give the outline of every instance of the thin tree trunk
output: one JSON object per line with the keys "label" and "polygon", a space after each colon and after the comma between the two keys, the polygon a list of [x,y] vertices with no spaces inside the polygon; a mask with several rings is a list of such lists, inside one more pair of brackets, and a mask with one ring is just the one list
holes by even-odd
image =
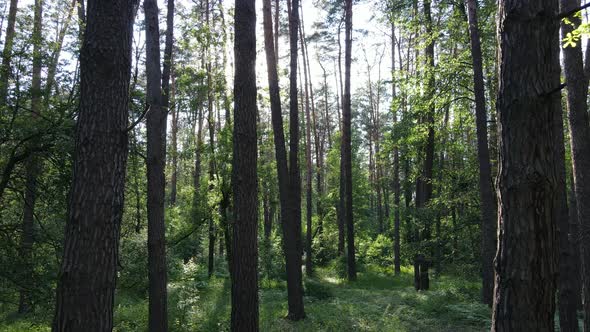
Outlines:
{"label": "thin tree trunk", "polygon": [[[292,320],[299,320],[305,317],[303,301],[303,292],[301,266],[301,237],[300,182],[297,160],[298,138],[298,128],[296,70],[297,62],[297,37],[298,11],[293,12],[289,7],[290,30],[291,74],[290,93],[292,106],[290,111],[291,115],[290,123],[291,155],[291,170],[289,169],[285,144],[277,67],[272,28],[270,0],[263,0],[263,15],[265,50],[271,103],[271,114],[274,136],[281,211],[281,222],[283,233],[284,247],[286,263],[288,302],[288,318]],[[298,8],[298,0],[294,0],[293,8]],[[296,173],[292,169],[296,167]]]}
{"label": "thin tree trunk", "polygon": [[[590,331],[590,245],[588,241],[590,234],[590,130],[587,104],[588,80],[585,76],[581,45],[579,42],[575,47],[571,46],[563,48],[564,71],[567,87],[567,106],[570,136],[570,144],[573,168],[574,188],[577,207],[578,220],[581,226],[579,235],[581,248],[582,275],[584,306],[584,331]],[[559,226],[561,251],[560,264],[560,296],[560,320],[566,324],[561,327],[577,328],[576,306],[572,288],[574,280],[572,280],[574,263],[568,239],[569,229],[568,220],[562,220]],[[560,0],[561,7],[560,12],[566,12],[580,6],[580,0]],[[571,25],[561,22],[562,37],[570,33],[575,29]],[[579,18],[570,17],[571,22],[577,27],[581,22]]]}
{"label": "thin tree trunk", "polygon": [[234,101],[235,117],[233,133],[233,157],[232,180],[234,207],[232,262],[232,296],[231,331],[259,331],[258,306],[258,246],[257,242],[258,216],[257,144],[257,108],[256,69],[256,13],[254,0],[235,0],[235,39],[234,43],[235,57]]}
{"label": "thin tree trunk", "polygon": [[162,73],[162,106],[165,111],[171,114],[171,136],[172,144],[171,148],[172,166],[172,173],[170,187],[170,205],[176,204],[177,188],[178,155],[177,148],[178,115],[174,103],[174,92],[175,86],[173,68],[173,56],[174,30],[174,24],[175,0],[167,0],[167,10],[166,23],[165,44]]}
{"label": "thin tree trunk", "polygon": [[50,59],[44,92],[45,98],[45,105],[48,105],[51,95],[51,90],[53,89],[55,82],[55,77],[57,72],[57,68],[66,33],[69,27],[73,13],[76,8],[76,4],[78,0],[73,0],[71,6],[60,30],[52,53]]}
{"label": "thin tree trunk", "polygon": [[121,2],[89,0],[86,30],[80,57],[81,72],[79,113],[77,127],[73,177],[65,232],[64,251],[58,282],[55,316],[52,331],[87,331],[94,332],[111,331],[113,327],[113,310],[117,271],[119,237],[124,201],[126,160],[127,162],[129,87],[131,60],[132,28],[137,6],[137,0]]}
{"label": "thin tree trunk", "polygon": [[[433,39],[430,39],[425,49],[426,67],[426,79],[425,96],[429,102],[428,110],[424,120],[427,126],[428,130],[427,140],[424,149],[424,159],[420,176],[418,177],[416,185],[416,208],[420,210],[426,208],[432,196],[432,179],[434,159],[434,146],[435,142],[434,121],[435,110],[434,99],[435,94],[434,57],[434,51],[435,47]],[[429,0],[423,2],[423,7],[426,24],[425,25],[425,31],[426,35],[432,37],[431,1]],[[420,280],[419,290],[429,290],[429,280],[428,267],[421,266],[418,277]],[[430,228],[430,221],[427,217],[424,221],[425,225],[419,240],[427,242],[431,239]],[[428,265],[428,259],[425,258],[422,265]]]}
{"label": "thin tree trunk", "polygon": [[308,77],[308,65],[306,59],[306,51],[305,38],[302,29],[303,22],[299,27],[299,30],[303,64],[305,100],[305,148],[306,170],[306,253],[306,258],[305,263],[307,276],[312,276],[312,223],[312,199],[312,170],[311,141],[311,131],[310,100],[310,93],[309,89],[311,77]]}
{"label": "thin tree trunk", "polygon": [[149,330],[153,332],[160,331],[167,331],[168,327],[167,316],[167,273],[165,239],[165,217],[164,213],[165,203],[165,172],[167,111],[162,104],[162,75],[160,69],[160,48],[158,6],[156,0],[144,0],[144,5],[146,32],[146,69],[147,83],[146,96],[149,109],[147,116],[147,187],[148,237],[148,268],[149,290]]}
{"label": "thin tree trunk", "polygon": [[[393,152],[394,156],[393,165],[393,173],[394,209],[394,272],[397,277],[401,274],[400,241],[400,198],[401,190],[400,183],[399,148],[397,142],[395,143]],[[391,30],[392,46],[392,99],[396,100],[395,67],[395,45],[396,47],[395,24],[392,20]],[[397,109],[393,108],[393,123],[395,129],[398,119],[398,114]],[[402,70],[401,53],[399,54],[400,64],[400,70]],[[398,51],[400,46],[401,43],[398,43]]]}
{"label": "thin tree trunk", "polygon": [[[328,89],[327,76],[327,72],[323,65],[322,65],[321,61],[318,60],[318,64],[319,64],[323,72],[324,84],[324,91],[325,115],[324,113],[325,121],[325,125],[328,137],[328,150],[330,150],[332,145],[331,146],[332,140],[331,123],[331,119],[329,111]],[[336,106],[339,107],[339,105]]]}
{"label": "thin tree trunk", "polygon": [[555,148],[556,144],[563,145],[563,132],[559,90],[560,82],[559,49],[558,31],[559,20],[550,19],[558,14],[558,2],[553,0],[540,0],[533,2],[520,2],[509,0],[498,1],[499,89],[497,104],[500,127],[500,156],[498,185],[499,191],[499,219],[498,246],[495,262],[495,284],[492,323],[492,331],[554,331],[555,294],[558,269],[558,250],[557,225],[560,214],[560,197],[563,193],[561,174],[556,160],[563,157]]}
{"label": "thin tree trunk", "polygon": [[342,158],[341,162],[344,173],[340,175],[344,180],[344,205],[343,212],[347,233],[347,279],[352,281],[356,280],[356,267],[355,254],[354,231],[353,201],[352,160],[351,121],[351,85],[350,81],[351,77],[352,47],[352,0],[345,0],[345,76],[343,100],[343,122],[342,145]]}
{"label": "thin tree trunk", "polygon": [[0,105],[5,105],[7,101],[8,81],[10,76],[12,55],[13,43],[15,35],[15,31],[16,17],[18,5],[18,0],[11,0],[9,9],[3,53],[2,54],[2,62],[0,68]]}
{"label": "thin tree trunk", "polygon": [[465,0],[468,14],[469,29],[473,62],[476,120],[477,141],[479,169],[479,183],[481,226],[481,248],[482,270],[482,302],[486,304],[491,305],[493,301],[493,260],[495,244],[495,225],[496,205],[494,199],[492,188],[492,182],[490,160],[488,145],[487,116],[485,105],[485,97],[483,71],[482,54],[479,33],[479,29],[477,13],[477,2],[474,0]]}
{"label": "thin tree trunk", "polygon": [[577,209],[577,204],[575,196],[575,190],[574,186],[573,175],[570,173],[570,186],[568,192],[568,196],[569,200],[568,204],[569,216],[569,233],[571,246],[572,256],[574,263],[572,272],[573,276],[571,278],[573,283],[572,287],[574,290],[573,294],[576,305],[576,310],[583,308],[582,297],[583,288],[582,290],[581,260],[581,256],[579,238],[579,225]]}
{"label": "thin tree trunk", "polygon": [[[26,184],[23,211],[22,234],[20,249],[22,262],[24,266],[23,281],[24,286],[19,293],[19,304],[18,313],[24,313],[32,310],[31,296],[30,292],[33,285],[31,279],[33,273],[32,250],[34,242],[34,222],[35,206],[37,194],[37,178],[40,172],[40,159],[34,153],[27,158],[25,165],[25,170]],[[42,57],[41,50],[43,0],[36,0],[34,8],[34,18],[32,40],[33,44],[33,48],[31,92],[31,116],[33,121],[36,121],[41,111],[41,105],[43,93],[41,86]]]}
{"label": "thin tree trunk", "polygon": [[[170,90],[169,88],[170,97],[173,101],[171,105],[166,106],[166,107],[171,115],[171,149],[170,153],[172,160],[172,171],[170,183],[170,205],[176,205],[177,195],[178,171],[178,132],[179,110],[176,106],[174,101],[175,95],[175,88],[176,88],[174,72],[173,71],[170,77],[171,79]],[[173,0],[170,0],[171,3]]]}

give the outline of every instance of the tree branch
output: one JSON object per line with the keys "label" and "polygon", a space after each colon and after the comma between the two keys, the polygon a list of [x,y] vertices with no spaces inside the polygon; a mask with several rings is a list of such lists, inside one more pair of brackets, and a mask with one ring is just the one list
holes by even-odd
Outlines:
{"label": "tree branch", "polygon": [[143,119],[151,109],[151,108],[149,104],[147,104],[146,107],[142,113],[138,118],[138,119],[133,122],[124,132],[127,133],[135,128]]}
{"label": "tree branch", "polygon": [[557,15],[556,18],[560,20],[571,16],[576,13],[589,7],[590,7],[590,2],[587,3],[574,9],[573,9]]}

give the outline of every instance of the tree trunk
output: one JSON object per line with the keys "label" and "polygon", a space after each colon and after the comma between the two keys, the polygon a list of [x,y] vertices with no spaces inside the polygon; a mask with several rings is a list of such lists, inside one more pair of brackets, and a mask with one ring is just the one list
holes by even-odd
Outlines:
{"label": "tree trunk", "polygon": [[256,13],[254,0],[235,0],[235,39],[234,44],[235,56],[234,103],[235,117],[233,133],[233,157],[232,180],[234,207],[232,258],[232,292],[231,331],[259,331],[258,306],[258,246],[257,242],[258,218],[257,142],[257,108],[256,69]]}
{"label": "tree trunk", "polygon": [[351,121],[351,85],[350,81],[351,77],[352,47],[352,0],[345,0],[345,76],[342,113],[343,117],[342,148],[342,159],[341,161],[343,173],[340,178],[344,178],[344,203],[343,214],[347,232],[347,279],[352,281],[356,280],[356,267],[355,254],[354,231],[353,201],[352,160]]}
{"label": "tree trunk", "polygon": [[[400,172],[399,149],[397,142],[394,146],[393,177],[394,205],[394,272],[397,277],[401,274],[400,243],[400,198],[401,194],[400,177]],[[392,22],[392,76],[395,72],[395,23]],[[395,101],[396,94],[395,75],[392,79],[392,96]],[[397,43],[398,49],[400,67],[400,71],[402,71],[402,56],[400,51],[401,47],[401,43]],[[398,119],[398,114],[396,109],[394,109],[393,120],[395,129]]]}
{"label": "tree trunk", "polygon": [[[286,265],[288,300],[288,318],[292,320],[299,320],[305,317],[303,301],[303,292],[301,266],[301,223],[299,171],[297,161],[298,137],[297,89],[296,80],[297,56],[297,37],[298,11],[293,12],[290,7],[290,25],[291,79],[290,85],[291,107],[290,133],[291,145],[291,170],[289,170],[284,135],[276,57],[273,38],[270,0],[263,0],[264,37],[271,106],[271,114],[275,145],[275,150],[279,188],[279,195],[281,210],[281,225],[282,225]],[[294,0],[293,8],[298,8],[298,0]],[[293,173],[293,168],[297,171]]]}
{"label": "tree trunk", "polygon": [[561,187],[560,170],[555,160],[562,157],[555,149],[556,144],[562,144],[562,120],[559,89],[560,85],[559,46],[558,36],[559,20],[553,19],[558,13],[558,2],[554,0],[544,0],[525,2],[502,0],[499,4],[498,18],[499,72],[499,89],[497,107],[500,124],[500,156],[498,186],[499,190],[499,219],[498,246],[495,262],[495,282],[492,324],[492,331],[554,331],[554,322],[556,279],[558,271],[557,226],[560,210],[560,197],[564,192]]}
{"label": "tree trunk", "polygon": [[127,130],[129,98],[129,84],[131,64],[132,29],[138,1],[121,2],[89,0],[86,30],[80,56],[80,69],[81,73],[79,113],[77,127],[73,177],[65,232],[64,251],[59,277],[53,331],[111,331],[113,327],[113,311],[118,259],[119,234],[124,202],[124,189],[128,139]]}
{"label": "tree trunk", "polygon": [[492,298],[494,282],[493,277],[493,260],[495,245],[495,224],[496,206],[493,195],[490,159],[488,145],[487,118],[485,102],[482,55],[479,33],[479,29],[477,13],[477,2],[474,0],[466,0],[465,2],[468,14],[469,30],[473,63],[476,118],[477,144],[479,168],[479,182],[481,229],[482,291],[482,302],[489,305],[493,302]]}
{"label": "tree trunk", "polygon": [[[178,132],[179,110],[176,106],[174,101],[173,101],[171,106],[169,105],[165,107],[171,115],[171,149],[170,153],[172,160],[172,171],[170,183],[170,205],[176,205],[177,195],[178,171]],[[174,73],[172,73],[171,78],[171,82],[169,91],[171,99],[174,100],[176,86]],[[174,0],[170,0],[171,3]]]}
{"label": "tree trunk", "polygon": [[[435,50],[434,40],[430,40],[425,48],[426,68],[425,96],[429,102],[428,111],[423,120],[426,124],[428,129],[427,140],[424,149],[424,159],[421,173],[416,182],[416,209],[420,210],[426,208],[432,196],[432,179],[434,159],[434,151],[435,139],[434,124],[435,107],[434,100],[435,92],[434,59],[434,48]],[[432,37],[431,1],[429,0],[423,3],[424,14],[426,23],[425,28],[426,35]],[[428,290],[429,285],[428,266],[425,262],[424,269],[421,264],[420,271],[415,271],[415,273],[420,273],[419,279],[421,280],[421,290]],[[419,240],[425,241],[429,241],[431,236],[430,231],[430,221],[428,216],[424,221],[425,225]],[[429,261],[425,258],[424,261]]]}
{"label": "tree trunk", "polygon": [[[567,104],[570,138],[570,144],[573,169],[574,187],[580,233],[579,235],[581,250],[582,275],[584,306],[584,330],[590,332],[590,245],[587,240],[590,235],[590,129],[587,108],[588,80],[584,73],[584,67],[582,54],[581,43],[574,46],[563,47],[563,55],[564,71],[567,87]],[[564,220],[560,225],[560,245],[562,249],[560,264],[560,285],[567,289],[560,288],[560,294],[565,293],[560,298],[560,323],[563,312],[569,318],[563,319],[567,325],[577,327],[576,308],[572,278],[574,269],[572,265],[574,264],[568,235],[569,231],[568,221]],[[560,12],[567,12],[580,6],[580,0],[560,0],[561,7]],[[562,22],[562,37],[573,31],[574,27]],[[569,17],[570,21],[577,27],[582,22],[579,18]]]}
{"label": "tree trunk", "polygon": [[[32,311],[30,295],[31,289],[33,285],[31,279],[33,271],[32,258],[31,253],[34,242],[34,217],[37,192],[37,180],[40,170],[40,159],[34,153],[26,159],[25,168],[25,193],[23,209],[22,235],[20,247],[22,263],[24,268],[22,279],[24,287],[19,291],[19,305],[18,312],[23,313]],[[41,54],[42,18],[43,0],[36,0],[34,8],[33,38],[33,48],[31,92],[31,116],[33,121],[37,120],[41,110],[41,103],[43,94],[41,88],[42,55]]]}
{"label": "tree trunk", "polygon": [[160,54],[158,9],[156,0],[144,0],[144,5],[146,32],[146,71],[147,81],[146,98],[150,109],[147,115],[147,179],[148,245],[149,309],[149,330],[154,332],[159,331],[167,331],[167,272],[165,242],[165,217],[164,213],[165,201],[165,172],[167,111],[162,104],[162,87],[161,83],[162,75],[160,71]]}
{"label": "tree trunk", "polygon": [[0,105],[5,105],[7,101],[8,83],[10,73],[11,69],[12,51],[15,32],[16,17],[18,5],[18,0],[11,0],[9,9],[3,53],[2,54],[2,61],[0,69]]}
{"label": "tree trunk", "polygon": [[579,226],[577,210],[577,204],[575,196],[575,190],[574,186],[573,175],[570,174],[570,185],[568,193],[569,228],[572,258],[575,263],[573,264],[572,279],[573,284],[572,287],[574,290],[573,295],[577,310],[583,308],[582,301],[582,294],[583,290],[582,287],[581,262],[579,234]]}
{"label": "tree trunk", "polygon": [[305,100],[305,148],[306,170],[306,253],[306,258],[305,263],[307,276],[312,276],[312,230],[312,199],[312,170],[311,141],[311,132],[310,99],[310,81],[311,77],[308,77],[308,65],[306,59],[306,51],[305,38],[302,29],[302,25],[301,23],[299,30],[301,41],[302,58],[303,62]]}
{"label": "tree trunk", "polygon": [[55,82],[55,77],[57,72],[57,68],[64,40],[69,27],[70,22],[78,0],[73,0],[70,8],[65,19],[61,28],[59,31],[55,46],[52,53],[50,57],[50,62],[48,66],[48,72],[45,86],[44,90],[45,100],[45,105],[48,105],[51,95],[51,90],[53,89]]}
{"label": "tree trunk", "polygon": [[162,106],[165,111],[171,114],[171,135],[172,145],[170,154],[172,158],[172,172],[170,184],[170,205],[176,204],[177,188],[178,155],[177,148],[178,116],[174,102],[174,92],[175,86],[173,68],[173,61],[174,25],[175,0],[167,0],[167,12],[166,23],[165,44],[163,64],[162,75]]}

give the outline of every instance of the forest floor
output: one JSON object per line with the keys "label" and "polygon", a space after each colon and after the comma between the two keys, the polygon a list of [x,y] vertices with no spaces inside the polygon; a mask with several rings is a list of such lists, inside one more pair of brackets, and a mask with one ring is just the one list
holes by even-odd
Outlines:
{"label": "forest floor", "polygon": [[[372,267],[359,274],[357,282],[348,282],[336,277],[332,271],[325,269],[317,270],[314,278],[307,278],[305,282],[306,293],[305,300],[306,319],[296,322],[286,321],[286,286],[284,282],[262,280],[260,295],[260,331],[335,331],[339,332],[350,331],[480,331],[489,330],[490,309],[478,302],[480,283],[455,277],[440,276],[431,280],[431,290],[417,293],[412,286],[413,279],[410,269],[403,269],[400,277],[394,277]],[[230,303],[230,284],[228,278],[221,276],[205,281],[179,281],[171,283],[169,299],[170,325],[172,331],[227,331],[229,327]],[[147,320],[147,301],[138,296],[118,294],[115,317],[115,331],[145,331]],[[27,331],[49,331],[49,316],[19,317],[12,315],[0,314],[0,331],[20,332]]]}

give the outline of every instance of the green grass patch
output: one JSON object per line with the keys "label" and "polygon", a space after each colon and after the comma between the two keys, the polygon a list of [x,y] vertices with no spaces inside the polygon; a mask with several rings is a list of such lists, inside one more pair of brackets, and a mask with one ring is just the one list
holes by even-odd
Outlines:
{"label": "green grass patch", "polygon": [[[317,269],[313,278],[306,278],[304,283],[306,319],[295,323],[284,318],[287,313],[287,297],[285,281],[268,279],[261,280],[260,297],[260,330],[281,332],[296,331],[405,331],[488,331],[491,314],[488,307],[479,303],[479,282],[458,277],[442,276],[431,281],[431,290],[416,292],[413,287],[412,268],[403,268],[400,276],[395,277],[389,268],[366,266],[363,272],[359,273],[357,282],[349,282],[341,277],[340,271],[331,268]],[[169,323],[171,331],[228,331],[230,324],[230,280],[222,275],[204,281],[200,275],[195,277],[171,282],[169,286]],[[115,331],[120,332],[146,331],[148,316],[147,299],[135,293],[118,292],[115,311]],[[49,316],[20,316],[14,315],[0,315],[0,331],[14,332],[31,331],[49,331]]]}

